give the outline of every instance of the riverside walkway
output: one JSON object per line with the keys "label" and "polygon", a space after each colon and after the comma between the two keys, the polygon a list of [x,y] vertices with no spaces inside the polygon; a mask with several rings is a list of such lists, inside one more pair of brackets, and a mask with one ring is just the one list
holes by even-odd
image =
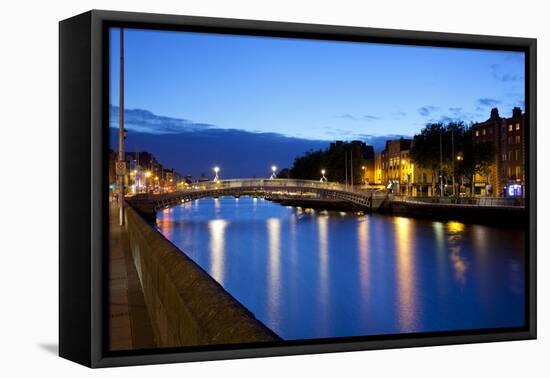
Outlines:
{"label": "riverside walkway", "polygon": [[156,346],[153,331],[145,303],[141,286],[131,254],[127,231],[119,225],[119,209],[116,203],[111,203],[109,207],[110,217],[110,249],[109,289],[110,340],[109,344],[112,351],[142,348],[151,348]]}

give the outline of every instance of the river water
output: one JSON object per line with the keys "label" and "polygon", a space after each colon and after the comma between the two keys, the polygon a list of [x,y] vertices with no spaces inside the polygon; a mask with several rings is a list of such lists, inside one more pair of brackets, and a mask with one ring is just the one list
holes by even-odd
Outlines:
{"label": "river water", "polygon": [[284,339],[303,339],[523,326],[525,302],[525,234],[523,230],[380,215],[359,216],[351,213],[308,211],[282,206],[263,199],[223,197],[219,199],[203,199],[160,211],[157,215],[157,226],[162,233],[205,270],[262,322]]}

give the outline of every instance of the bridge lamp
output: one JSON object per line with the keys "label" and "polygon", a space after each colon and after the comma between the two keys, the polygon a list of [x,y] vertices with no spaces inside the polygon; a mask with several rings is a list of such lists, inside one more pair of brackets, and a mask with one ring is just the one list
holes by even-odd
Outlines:
{"label": "bridge lamp", "polygon": [[326,171],[327,170],[323,169],[321,171],[322,176],[320,180],[322,182],[327,182],[327,178],[325,176]]}
{"label": "bridge lamp", "polygon": [[220,168],[217,166],[216,165],[213,169],[213,170],[215,173],[214,181],[219,181],[219,174]]}
{"label": "bridge lamp", "polygon": [[275,179],[276,177],[276,172],[277,168],[274,164],[271,168],[272,172],[272,174],[270,178],[271,179]]}

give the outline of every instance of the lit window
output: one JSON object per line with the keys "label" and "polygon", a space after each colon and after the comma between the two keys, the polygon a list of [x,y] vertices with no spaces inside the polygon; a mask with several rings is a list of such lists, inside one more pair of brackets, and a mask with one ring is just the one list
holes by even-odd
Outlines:
{"label": "lit window", "polygon": [[482,131],[482,135],[486,135],[486,129],[483,129]]}
{"label": "lit window", "polygon": [[502,160],[505,161],[506,161],[506,154],[502,154]]}
{"label": "lit window", "polygon": [[519,157],[520,155],[520,150],[516,150],[515,153],[515,157],[516,161],[521,159]]}
{"label": "lit window", "polygon": [[515,143],[520,143],[521,141],[521,137],[518,135],[516,135],[515,139]]}
{"label": "lit window", "polygon": [[479,130],[476,130],[475,132],[475,136],[478,137],[479,135]]}
{"label": "lit window", "polygon": [[510,124],[508,126],[508,131],[513,131],[513,126],[514,125]]}
{"label": "lit window", "polygon": [[520,130],[520,123],[516,123],[516,130]]}
{"label": "lit window", "polygon": [[508,160],[511,161],[512,159],[512,151],[508,151]]}
{"label": "lit window", "polygon": [[515,170],[515,174],[517,180],[518,179],[521,177],[521,167],[519,166],[517,166]]}

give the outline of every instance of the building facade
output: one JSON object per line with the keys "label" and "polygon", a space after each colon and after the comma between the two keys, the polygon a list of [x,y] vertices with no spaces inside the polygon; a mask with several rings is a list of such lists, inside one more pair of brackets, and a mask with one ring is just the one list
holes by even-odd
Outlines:
{"label": "building facade", "polygon": [[375,183],[384,185],[395,194],[417,196],[426,196],[433,195],[433,184],[434,176],[430,170],[421,168],[415,165],[410,156],[413,140],[401,138],[396,140],[388,140],[383,151],[376,153],[374,159],[374,173]]}
{"label": "building facade", "polygon": [[486,121],[472,125],[472,137],[475,142],[490,142],[494,144],[496,151],[496,158],[485,174],[475,176],[475,194],[489,196],[523,196],[525,183],[525,114],[517,107],[513,109],[511,118],[501,118],[496,107],[491,110],[490,118]]}

